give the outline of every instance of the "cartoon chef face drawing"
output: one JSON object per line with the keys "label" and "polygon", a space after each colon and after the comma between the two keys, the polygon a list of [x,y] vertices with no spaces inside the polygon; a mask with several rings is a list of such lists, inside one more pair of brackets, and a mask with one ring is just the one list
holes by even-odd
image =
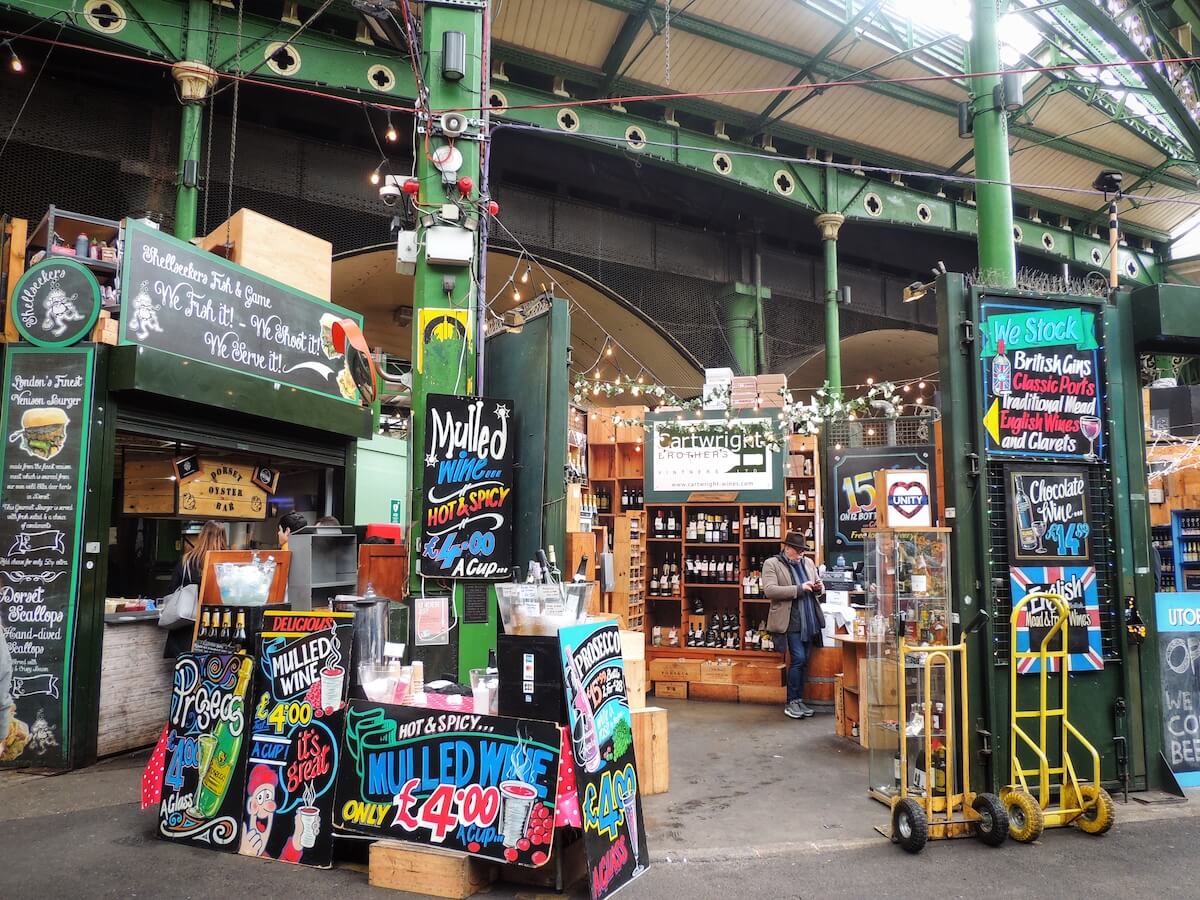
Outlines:
{"label": "cartoon chef face drawing", "polygon": [[70,322],[79,321],[85,319],[74,304],[79,294],[73,294],[68,297],[65,292],[58,283],[54,282],[52,287],[43,303],[45,315],[41,326],[55,337],[60,337],[66,333]]}
{"label": "cartoon chef face drawing", "polygon": [[140,341],[146,340],[151,332],[163,332],[157,317],[156,308],[147,289],[148,283],[143,281],[137,294],[133,297],[130,316],[130,327],[136,339]]}

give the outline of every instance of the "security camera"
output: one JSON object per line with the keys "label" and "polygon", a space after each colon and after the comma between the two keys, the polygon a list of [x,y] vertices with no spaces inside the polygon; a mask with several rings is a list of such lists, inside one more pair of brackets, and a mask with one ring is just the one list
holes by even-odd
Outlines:
{"label": "security camera", "polygon": [[388,174],[379,189],[379,196],[384,205],[389,207],[394,206],[403,194],[399,179],[395,176]]}

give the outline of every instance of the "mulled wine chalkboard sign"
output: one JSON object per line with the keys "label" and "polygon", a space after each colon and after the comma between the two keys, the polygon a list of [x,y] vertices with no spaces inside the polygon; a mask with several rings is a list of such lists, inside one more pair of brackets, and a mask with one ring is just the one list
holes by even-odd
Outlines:
{"label": "mulled wine chalkboard sign", "polygon": [[342,355],[333,345],[332,324],[347,317],[362,325],[360,315],[279,283],[135,221],[127,221],[123,258],[122,343],[149,347],[349,402],[358,402],[357,388]]}
{"label": "mulled wine chalkboard sign", "polygon": [[3,479],[0,497],[0,613],[13,666],[13,691],[16,709],[3,762],[23,766],[68,767],[73,648],[79,580],[79,563],[92,393],[94,351],[90,348],[47,350],[9,345],[4,370],[6,393],[0,424],[0,475]]}
{"label": "mulled wine chalkboard sign", "polygon": [[422,530],[420,574],[430,577],[500,581],[509,578],[512,564],[512,506],[514,443],[510,427],[512,401],[478,397],[430,394],[427,401],[423,453],[425,469],[420,523]]}

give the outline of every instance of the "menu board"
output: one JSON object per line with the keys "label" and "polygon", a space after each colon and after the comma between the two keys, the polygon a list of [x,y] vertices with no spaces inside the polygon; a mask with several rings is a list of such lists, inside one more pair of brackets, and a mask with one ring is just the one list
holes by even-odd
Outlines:
{"label": "menu board", "polygon": [[1032,465],[1010,465],[1006,467],[1008,510],[1009,559],[1011,563],[1046,565],[1050,563],[1079,564],[1092,560],[1092,530],[1088,497],[1088,472],[1087,468],[1062,465],[1040,466]]}
{"label": "menu board", "polygon": [[984,420],[988,451],[992,456],[1031,457],[1096,461],[1105,459],[1106,449],[1103,432],[1102,350],[1097,341],[1097,312],[1042,300],[985,301],[981,307],[981,355]]}
{"label": "menu board", "polygon": [[335,820],[339,828],[375,837],[406,841],[528,867],[543,866],[551,856],[561,747],[560,727],[549,722],[351,700],[346,718],[344,754],[338,775]]}
{"label": "menu board", "polygon": [[247,726],[246,699],[254,661],[246,655],[184,653],[176,660],[158,814],[160,838],[228,852],[235,852],[244,798],[245,750]]}
{"label": "menu board", "polygon": [[[1009,567],[1013,608],[1028,595],[1034,593],[1052,593],[1062,597],[1069,607],[1067,627],[1068,670],[1072,672],[1098,671],[1104,668],[1100,621],[1100,611],[1095,568],[1050,566],[1046,567]],[[1057,604],[1036,597],[1018,612],[1015,650],[1036,652],[1059,618]],[[1017,674],[1030,674],[1040,672],[1040,659],[1025,658],[1018,661]],[[1046,646],[1049,651],[1062,650],[1061,635],[1057,633]],[[1059,660],[1055,658],[1049,660],[1051,671],[1059,671]]]}
{"label": "menu board", "polygon": [[338,319],[349,318],[361,325],[360,315],[269,279],[134,220],[126,220],[122,282],[122,343],[141,345],[350,402],[358,402],[357,388],[343,355],[334,348],[332,326]]}
{"label": "menu board", "polygon": [[1164,753],[1180,784],[1185,787],[1200,787],[1200,593],[1157,593],[1156,598],[1156,618],[1163,694],[1162,705]]}
{"label": "menu board", "polygon": [[479,397],[431,394],[427,399],[423,454],[425,468],[421,512],[422,531],[420,573],[428,577],[499,581],[509,579],[512,567],[513,477],[514,442],[510,433],[511,401]]}
{"label": "menu board", "polygon": [[12,659],[15,712],[2,762],[19,766],[64,767],[70,764],[69,737],[73,647],[79,577],[79,562],[90,422],[94,352],[91,348],[46,350],[8,345],[4,369],[5,400],[0,418],[0,455],[3,484],[0,496],[0,615]]}
{"label": "menu board", "polygon": [[648,502],[685,502],[692,493],[736,492],[739,502],[781,502],[783,498],[783,463],[785,452],[771,445],[778,423],[774,415],[739,416],[728,422],[725,411],[705,411],[699,420],[689,417],[679,423],[677,413],[651,413],[646,416],[647,440],[645,457],[647,468],[645,497]]}
{"label": "menu board", "polygon": [[324,868],[332,866],[334,784],[338,767],[344,710],[351,680],[348,676],[354,614],[324,611],[300,613],[265,611],[254,685],[249,706],[254,710],[247,773],[240,853]]}
{"label": "menu board", "polygon": [[[878,516],[875,472],[890,469],[929,471],[935,458],[933,446],[922,445],[910,447],[874,447],[844,448],[833,452],[828,472],[829,481],[826,496],[834,498],[834,519],[833,546],[839,553],[844,551],[854,555],[862,554],[864,531],[876,527]],[[930,478],[929,483],[919,486],[928,492],[920,506],[905,505],[904,509],[936,509],[936,484]],[[908,478],[902,491],[910,495],[918,489]]]}
{"label": "menu board", "polygon": [[614,623],[593,623],[562,628],[559,632],[568,714],[592,900],[609,896],[649,869],[649,856],[642,812],[620,634]]}

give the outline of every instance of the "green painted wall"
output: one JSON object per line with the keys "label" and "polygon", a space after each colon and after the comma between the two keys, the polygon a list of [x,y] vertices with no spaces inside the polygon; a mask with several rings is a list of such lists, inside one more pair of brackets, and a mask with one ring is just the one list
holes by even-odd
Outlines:
{"label": "green painted wall", "polygon": [[401,499],[401,512],[400,522],[404,522],[409,506],[408,441],[377,435],[374,439],[358,441],[355,452],[357,466],[354,525],[390,522],[391,500]]}

